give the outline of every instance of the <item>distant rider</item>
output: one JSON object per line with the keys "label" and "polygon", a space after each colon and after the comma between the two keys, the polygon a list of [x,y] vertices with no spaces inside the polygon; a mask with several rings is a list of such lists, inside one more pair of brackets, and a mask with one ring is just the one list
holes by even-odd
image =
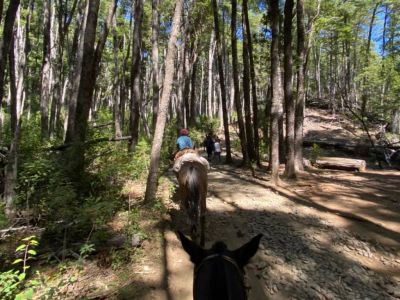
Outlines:
{"label": "distant rider", "polygon": [[196,152],[197,151],[193,150],[193,143],[191,139],[188,135],[189,135],[189,131],[186,129],[184,128],[180,130],[179,135],[176,142],[178,152],[177,150],[177,152],[175,156],[175,160],[186,153],[192,152]]}

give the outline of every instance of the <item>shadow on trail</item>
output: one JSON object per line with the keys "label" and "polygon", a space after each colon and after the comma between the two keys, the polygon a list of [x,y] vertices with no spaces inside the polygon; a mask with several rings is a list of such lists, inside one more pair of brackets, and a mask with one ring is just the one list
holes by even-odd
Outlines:
{"label": "shadow on trail", "polygon": [[[250,210],[242,209],[235,203],[223,201],[230,206],[229,211],[219,211],[209,210],[207,216],[207,224],[206,241],[208,245],[217,240],[224,240],[231,249],[256,234],[263,233],[262,246],[254,260],[252,270],[258,279],[259,283],[251,282],[251,285],[257,284],[262,285],[266,295],[278,293],[285,298],[318,298],[322,295],[330,295],[341,299],[348,298],[355,298],[359,296],[376,298],[389,296],[380,285],[379,275],[369,270],[340,251],[337,246],[345,245],[347,241],[341,234],[331,234],[337,230],[324,224],[318,218],[303,217],[298,215],[272,212],[264,210]],[[182,210],[172,209],[171,214],[172,220],[171,227],[174,231],[178,229],[188,233],[185,214]],[[322,232],[317,237],[312,231]]]}
{"label": "shadow on trail", "polygon": [[[290,191],[284,188],[277,187],[268,183],[261,182],[250,177],[243,173],[221,168],[219,171],[235,178],[248,183],[257,185],[264,188],[272,190],[282,196],[285,197],[298,204],[316,209],[321,212],[334,214],[357,222],[362,222],[363,226],[367,226],[366,230],[368,230],[377,235],[381,235],[400,244],[400,233],[384,227],[356,213],[351,213],[336,209],[333,209],[304,198],[304,196],[294,191]],[[382,215],[383,220],[387,220],[388,217],[396,221],[400,220],[397,215],[390,216],[386,215]],[[329,183],[335,182],[344,185],[351,185],[352,183],[348,181],[339,182],[339,180],[332,179]],[[337,194],[331,195],[322,192],[319,196],[327,198],[332,197],[337,197]],[[376,204],[381,204],[380,200],[376,198]],[[391,180],[399,178],[396,176],[392,176]],[[363,173],[357,173],[358,176],[363,176]],[[352,230],[351,225],[348,230]],[[321,178],[320,181],[325,180]]]}

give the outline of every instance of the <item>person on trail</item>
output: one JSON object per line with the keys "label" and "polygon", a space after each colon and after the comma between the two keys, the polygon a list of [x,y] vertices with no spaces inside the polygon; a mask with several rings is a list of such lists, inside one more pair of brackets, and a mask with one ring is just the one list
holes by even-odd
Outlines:
{"label": "person on trail", "polygon": [[176,159],[188,152],[196,152],[193,148],[193,143],[190,137],[189,136],[189,131],[185,128],[184,128],[180,130],[179,135],[179,136],[176,141],[177,148],[177,152],[175,155],[175,159]]}
{"label": "person on trail", "polygon": [[208,134],[205,139],[204,144],[205,147],[207,152],[208,158],[209,159],[211,158],[214,150],[214,140],[212,138],[211,134]]}
{"label": "person on trail", "polygon": [[214,144],[214,151],[215,157],[219,158],[218,159],[218,162],[222,161],[221,160],[221,148],[220,139],[217,137]]}

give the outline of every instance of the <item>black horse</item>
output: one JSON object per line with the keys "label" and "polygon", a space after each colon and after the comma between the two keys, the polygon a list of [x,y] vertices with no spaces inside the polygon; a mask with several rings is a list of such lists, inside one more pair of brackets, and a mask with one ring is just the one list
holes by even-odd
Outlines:
{"label": "black horse", "polygon": [[184,236],[179,230],[178,234],[184,249],[190,256],[191,261],[195,264],[194,272],[193,295],[194,300],[242,300],[247,299],[247,295],[244,280],[244,267],[255,254],[258,248],[262,234],[257,235],[247,243],[233,251],[228,250],[226,244],[222,242],[217,242],[209,249],[204,249]]}

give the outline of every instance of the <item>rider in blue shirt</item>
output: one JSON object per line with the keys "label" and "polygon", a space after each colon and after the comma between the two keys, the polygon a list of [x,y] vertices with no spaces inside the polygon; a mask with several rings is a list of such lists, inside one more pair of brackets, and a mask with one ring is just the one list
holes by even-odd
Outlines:
{"label": "rider in blue shirt", "polygon": [[184,149],[192,149],[193,147],[193,143],[189,136],[188,135],[189,133],[187,129],[181,129],[180,131],[180,135],[177,140],[176,142],[178,150],[179,151],[183,150]]}

